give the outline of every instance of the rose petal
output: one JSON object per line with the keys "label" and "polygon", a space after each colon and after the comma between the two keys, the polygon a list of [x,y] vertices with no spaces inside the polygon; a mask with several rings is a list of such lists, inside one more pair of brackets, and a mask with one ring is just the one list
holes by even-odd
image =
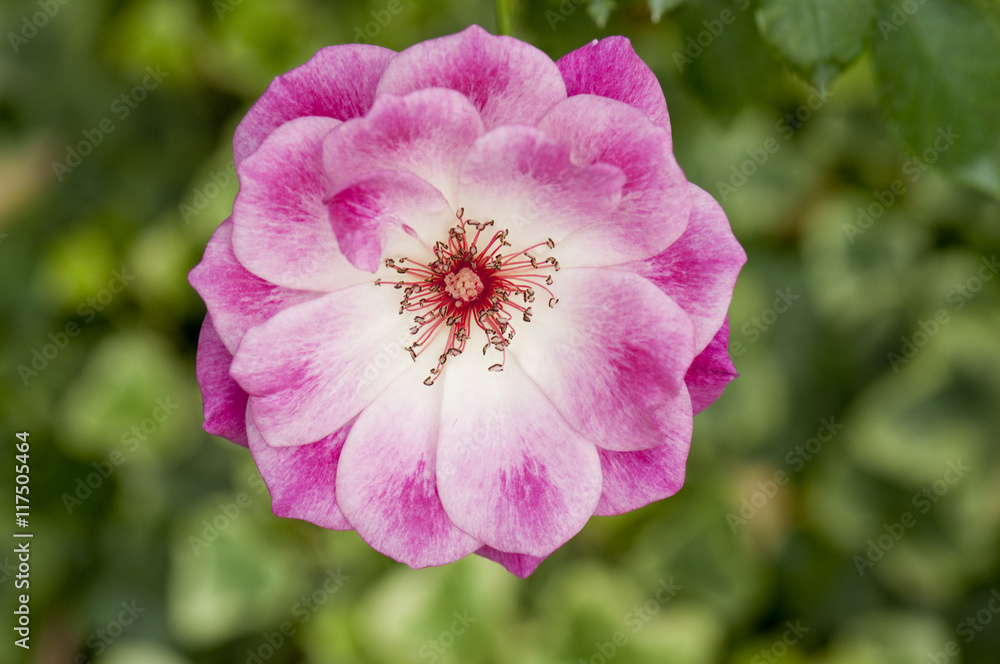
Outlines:
{"label": "rose petal", "polygon": [[600,466],[595,446],[570,427],[511,357],[501,373],[486,371],[493,360],[469,351],[445,366],[437,470],[438,490],[448,516],[460,528],[495,549],[545,557],[582,529],[597,503],[601,488]]}
{"label": "rose petal", "polygon": [[351,429],[351,423],[315,443],[290,448],[268,446],[249,415],[245,418],[250,450],[271,495],[273,512],[276,516],[301,519],[325,528],[337,530],[350,530],[351,526],[338,506],[335,481],[344,441]]}
{"label": "rose petal", "polygon": [[388,65],[378,85],[377,94],[405,94],[423,88],[439,87],[457,90],[469,98],[479,112],[486,129],[505,124],[535,124],[550,107],[566,98],[565,85],[558,69],[549,57],[535,47],[511,37],[491,35],[477,25],[472,25],[462,32],[419,43],[400,52]]}
{"label": "rose petal", "polygon": [[[499,127],[478,139],[461,167],[459,178],[459,197],[469,219],[495,220],[499,228],[510,230],[520,249],[546,242],[551,237],[559,246],[566,237],[607,216],[619,203],[625,176],[620,168],[607,164],[578,165],[571,159],[568,145],[558,143],[536,128],[518,125]],[[535,255],[540,258],[547,252],[542,250]]]}
{"label": "rose petal", "polygon": [[245,424],[248,395],[229,375],[229,369],[233,359],[215,328],[211,316],[206,316],[201,329],[198,343],[196,365],[196,377],[202,392],[205,421],[203,427],[206,432],[226,438],[239,445],[248,446]]}
{"label": "rose petal", "polygon": [[628,37],[612,36],[599,41],[595,40],[590,43],[563,56],[556,63],[565,81],[568,95],[591,94],[603,96],[626,103],[644,112],[652,123],[669,131],[669,121],[666,102],[662,89],[654,73],[634,51]]}
{"label": "rose petal", "polygon": [[292,120],[273,132],[254,154],[238,167],[241,187],[234,204],[232,241],[236,257],[249,271],[274,284],[300,290],[331,291],[370,279],[369,275],[353,267],[340,253],[324,201],[332,185],[322,169],[321,150],[323,138],[339,122],[328,118],[309,117]]}
{"label": "rose petal", "polygon": [[601,499],[594,514],[604,516],[621,514],[673,495],[680,489],[684,482],[686,461],[691,441],[693,424],[691,401],[686,389],[682,389],[681,393],[672,400],[664,413],[664,440],[660,445],[647,449],[632,451],[599,450],[604,481]]}
{"label": "rose petal", "polygon": [[467,97],[453,90],[433,88],[415,91],[403,97],[386,94],[377,98],[371,110],[365,117],[346,122],[326,136],[323,149],[324,164],[336,190],[356,180],[361,174],[384,169],[408,171],[429,182],[457,209],[457,177],[459,165],[483,129],[479,114]]}
{"label": "rose petal", "polygon": [[560,299],[553,309],[542,308],[529,324],[519,325],[509,351],[571,426],[601,447],[614,450],[632,450],[656,447],[674,428],[672,399],[682,390],[684,377],[694,357],[692,324],[687,314],[649,281],[623,270],[579,268],[559,271],[551,288]]}
{"label": "rose petal", "polygon": [[250,109],[237,128],[234,137],[234,154],[237,165],[256,150],[268,135],[281,125],[296,118],[308,116],[321,116],[344,120],[364,115],[370,108],[375,97],[376,86],[394,52],[378,46],[359,44],[327,46],[316,53],[308,62],[274,79],[262,96]]}
{"label": "rose petal", "polygon": [[737,277],[746,260],[746,254],[733,234],[723,210],[710,194],[692,184],[689,188],[692,194],[693,206],[690,219],[683,235],[661,254],[637,263],[624,266],[653,281],[691,316],[695,326],[696,352],[704,349],[715,335],[726,316]]}
{"label": "rose petal", "polygon": [[202,261],[189,273],[189,281],[205,302],[216,330],[230,353],[234,352],[246,330],[268,319],[280,310],[317,298],[318,293],[288,289],[270,283],[249,272],[238,262],[232,248],[231,238],[233,225],[231,219],[227,219],[217,229],[208,243]]}
{"label": "rose petal", "polygon": [[728,347],[730,331],[728,318],[726,318],[721,328],[709,344],[694,360],[685,377],[685,381],[690,392],[694,414],[699,413],[710,405],[721,395],[728,383],[739,376],[729,356]]}
{"label": "rose petal", "polygon": [[438,190],[419,177],[407,172],[383,170],[375,172],[331,195],[327,200],[330,223],[337,238],[340,251],[357,269],[375,272],[378,268],[391,235],[412,232],[428,246],[447,235],[447,229],[455,223],[455,217],[448,203]]}
{"label": "rose petal", "polygon": [[538,566],[545,558],[523,554],[511,553],[503,552],[488,546],[483,546],[475,552],[477,554],[502,565],[510,572],[522,578],[526,578],[532,574]]}
{"label": "rose petal", "polygon": [[445,564],[460,559],[477,549],[481,543],[455,526],[448,517],[438,495],[435,471],[438,426],[442,394],[439,387],[429,388],[407,376],[396,381],[360,414],[344,447],[337,477],[337,494],[342,510],[359,535],[375,549],[414,568]]}
{"label": "rose petal", "polygon": [[250,395],[250,409],[256,425],[267,442],[273,446],[301,445],[313,442],[339,429],[368,405],[396,378],[408,370],[427,370],[419,363],[415,366],[401,344],[411,341],[407,328],[411,319],[398,315],[399,291],[369,284],[350,287],[283,311],[246,333],[235,356],[230,373]]}
{"label": "rose petal", "polygon": [[691,196],[688,183],[672,153],[669,132],[652,124],[642,112],[622,102],[595,95],[580,94],[569,98],[552,109],[539,123],[539,127],[554,138],[571,145],[571,159],[578,164],[604,163],[619,167],[626,175],[621,202],[615,211],[569,237],[561,245],[557,254],[561,263],[596,267],[614,265],[647,258],[662,252],[683,233],[691,213]]}

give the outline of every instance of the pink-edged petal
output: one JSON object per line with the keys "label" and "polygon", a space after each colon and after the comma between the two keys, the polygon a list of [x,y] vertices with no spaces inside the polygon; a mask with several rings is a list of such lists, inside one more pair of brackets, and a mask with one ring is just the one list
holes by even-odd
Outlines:
{"label": "pink-edged petal", "polygon": [[532,574],[538,566],[545,558],[523,554],[511,553],[503,552],[488,546],[483,546],[475,552],[476,554],[498,563],[505,567],[511,573],[522,578],[526,578]]}
{"label": "pink-edged petal", "polygon": [[274,446],[291,446],[311,443],[339,429],[373,401],[392,381],[414,365],[400,343],[410,341],[408,329],[412,319],[398,315],[400,291],[367,283],[340,290],[282,312],[246,333],[235,356],[230,373],[250,395],[250,409],[256,425],[267,442]]}
{"label": "pink-edged petal", "polygon": [[262,96],[250,109],[237,128],[234,137],[234,154],[237,165],[256,150],[268,135],[284,123],[300,117],[321,116],[344,120],[364,115],[370,108],[374,99],[376,86],[394,52],[378,46],[359,44],[327,46],[316,53],[308,62],[274,79]]}
{"label": "pink-edged petal", "polygon": [[599,450],[604,481],[602,496],[594,514],[604,516],[621,514],[673,495],[680,489],[684,482],[686,461],[690,445],[692,432],[692,412],[691,401],[685,388],[671,402],[667,415],[669,422],[664,441],[657,447],[635,451],[621,451]]}
{"label": "pink-edged petal", "polygon": [[520,325],[508,351],[516,357],[521,365],[570,425],[599,446],[610,450],[634,450],[655,447],[674,430],[673,400],[684,388],[684,376],[694,357],[692,324],[686,313],[651,282],[627,271],[614,269],[575,268],[558,272],[551,288],[560,300],[553,309],[542,308],[528,325]]}
{"label": "pink-edged petal", "polygon": [[[461,168],[459,175],[459,196],[468,219],[495,220],[499,227],[509,230],[521,249],[553,239],[559,247],[567,236],[607,217],[620,202],[625,175],[620,168],[609,164],[578,165],[571,159],[569,145],[555,141],[537,128],[519,125],[498,127],[478,139]],[[565,259],[562,253],[556,252],[561,262]]]}
{"label": "pink-edged petal", "polygon": [[620,204],[610,215],[570,236],[558,249],[556,254],[561,263],[599,267],[646,259],[662,252],[684,232],[691,212],[691,196],[688,183],[672,152],[670,135],[668,131],[651,123],[643,112],[622,102],[600,96],[581,94],[569,98],[552,109],[539,123],[539,127],[555,139],[570,144],[571,158],[577,164],[604,163],[619,167],[626,175]]}
{"label": "pink-edged petal", "polygon": [[402,95],[422,88],[439,87],[456,90],[468,97],[479,112],[487,129],[504,124],[536,124],[548,109],[566,97],[565,84],[554,62],[539,49],[512,37],[491,35],[476,24],[459,33],[421,42],[400,52],[388,65],[378,85],[377,93]]}
{"label": "pink-edged petal", "polygon": [[206,316],[201,329],[198,343],[196,365],[196,378],[202,392],[205,421],[203,427],[206,432],[223,437],[244,447],[248,446],[245,424],[248,395],[229,375],[229,369],[233,359],[216,330],[211,317]]}
{"label": "pink-edged petal", "polygon": [[274,284],[300,290],[331,291],[369,279],[369,275],[353,267],[340,253],[336,237],[330,225],[325,200],[331,183],[324,173],[321,156],[323,138],[339,122],[330,118],[307,117],[290,121],[273,132],[254,154],[242,162],[238,169],[241,187],[234,204],[232,241],[235,257],[252,273]]}
{"label": "pink-edged petal", "polygon": [[729,356],[728,347],[730,332],[729,322],[727,317],[722,326],[709,344],[694,360],[685,377],[685,381],[690,392],[694,414],[699,413],[710,405],[721,395],[725,388],[738,374]]}
{"label": "pink-edged petal", "polygon": [[337,496],[342,510],[359,535],[375,549],[414,568],[445,564],[462,558],[481,546],[481,542],[456,527],[448,517],[438,495],[435,469],[438,425],[442,395],[439,388],[429,388],[410,375],[396,381],[360,414],[344,446],[337,478]]}
{"label": "pink-edged petal", "polygon": [[449,517],[460,528],[495,549],[545,557],[582,529],[597,504],[601,488],[600,465],[595,445],[572,429],[510,356],[503,371],[496,374],[486,369],[495,358],[485,358],[471,350],[447,364],[442,377],[444,392],[441,414],[437,474],[439,494]]}
{"label": "pink-edged petal", "polygon": [[433,88],[415,91],[403,97],[386,94],[377,98],[370,112],[364,117],[345,122],[325,138],[323,154],[325,167],[336,189],[356,180],[364,173],[385,169],[406,171],[419,176],[435,187],[456,207],[458,167],[483,129],[478,112],[467,97],[454,90]]}
{"label": "pink-edged petal", "polygon": [[644,112],[652,123],[669,131],[669,121],[666,102],[662,89],[654,73],[634,51],[628,37],[612,36],[598,41],[596,40],[563,56],[556,63],[565,81],[568,95],[590,94],[603,96],[626,103]]}
{"label": "pink-edged petal", "polygon": [[327,200],[330,224],[334,231],[340,251],[350,263],[360,270],[375,272],[379,267],[387,242],[393,232],[413,232],[428,246],[438,239],[446,237],[448,227],[454,224],[455,217],[450,206],[440,192],[420,177],[407,172],[383,170],[371,174],[331,195]]}
{"label": "pink-edged petal", "polygon": [[289,289],[274,285],[250,273],[237,260],[232,248],[232,220],[227,218],[217,229],[208,243],[202,261],[189,273],[189,282],[204,300],[216,330],[230,353],[234,353],[246,330],[268,319],[279,311],[319,297],[319,293]]}
{"label": "pink-edged petal", "polygon": [[692,194],[693,206],[691,216],[683,235],[661,254],[625,267],[653,281],[691,316],[695,326],[696,348],[699,352],[707,346],[721,326],[730,304],[737,277],[746,260],[746,254],[734,236],[723,210],[710,194],[692,184],[689,188]]}
{"label": "pink-edged petal", "polygon": [[266,443],[248,413],[246,417],[246,426],[251,452],[271,495],[273,513],[280,517],[301,519],[325,528],[337,530],[348,530],[352,528],[339,507],[336,492],[336,476],[344,442],[351,429],[351,423],[318,441],[311,444],[294,447],[272,447]]}

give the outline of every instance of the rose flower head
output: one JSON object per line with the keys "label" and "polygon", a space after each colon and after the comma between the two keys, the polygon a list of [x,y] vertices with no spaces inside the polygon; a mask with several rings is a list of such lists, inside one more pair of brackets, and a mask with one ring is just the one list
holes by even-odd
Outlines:
{"label": "rose flower head", "polygon": [[555,61],[527,43],[473,26],[460,33],[422,42],[398,53],[372,45],[333,45],[274,81],[237,127],[233,146],[240,189],[231,215],[216,231],[189,279],[208,307],[198,346],[197,375],[203,393],[207,431],[248,447],[270,491],[274,514],[358,534],[375,549],[415,568],[449,563],[476,552],[525,577],[596,515],[618,515],[674,494],[682,486],[694,415],[715,400],[736,373],[729,359],[727,310],[744,255],[719,204],[685,178],[674,157],[665,98],[655,77],[622,36],[595,41]]}

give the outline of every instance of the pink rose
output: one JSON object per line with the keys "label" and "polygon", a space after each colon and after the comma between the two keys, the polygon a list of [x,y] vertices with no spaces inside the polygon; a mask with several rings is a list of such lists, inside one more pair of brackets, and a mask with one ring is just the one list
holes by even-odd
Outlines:
{"label": "pink rose", "polygon": [[198,377],[204,396],[207,431],[249,447],[272,496],[274,513],[334,529],[354,529],[375,549],[413,567],[444,564],[478,552],[523,577],[581,529],[591,516],[620,514],[674,494],[682,486],[694,415],[711,403],[736,374],[728,356],[727,310],[744,256],[718,203],[686,180],[674,157],[665,99],[655,77],[622,36],[593,42],[554,62],[531,45],[472,26],[461,33],[424,42],[398,53],[368,45],[329,46],[298,68],[276,79],[239,125],[234,142],[240,189],[231,217],[218,228],[190,279],[209,309],[198,348]]}

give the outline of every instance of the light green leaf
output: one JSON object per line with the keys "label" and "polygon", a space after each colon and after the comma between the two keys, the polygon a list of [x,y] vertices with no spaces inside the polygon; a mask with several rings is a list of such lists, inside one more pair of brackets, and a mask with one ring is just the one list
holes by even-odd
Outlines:
{"label": "light green leaf", "polygon": [[1000,4],[954,0],[930,2],[915,0],[901,5],[884,0],[872,47],[875,67],[880,84],[880,103],[917,161],[914,166],[922,169],[931,162],[965,183],[1000,198],[1000,115],[997,111],[997,101],[1000,97]]}
{"label": "light green leaf", "polygon": [[604,28],[612,10],[617,6],[614,0],[591,0],[588,4],[587,11],[599,28]]}
{"label": "light green leaf", "polygon": [[663,14],[679,6],[684,0],[648,0],[648,4],[651,14],[651,18],[654,23],[658,23]]}
{"label": "light green leaf", "polygon": [[861,53],[870,34],[878,11],[877,0],[762,0],[756,16],[758,26],[764,38],[775,47],[792,67],[806,76],[818,87],[828,85],[842,69]]}

